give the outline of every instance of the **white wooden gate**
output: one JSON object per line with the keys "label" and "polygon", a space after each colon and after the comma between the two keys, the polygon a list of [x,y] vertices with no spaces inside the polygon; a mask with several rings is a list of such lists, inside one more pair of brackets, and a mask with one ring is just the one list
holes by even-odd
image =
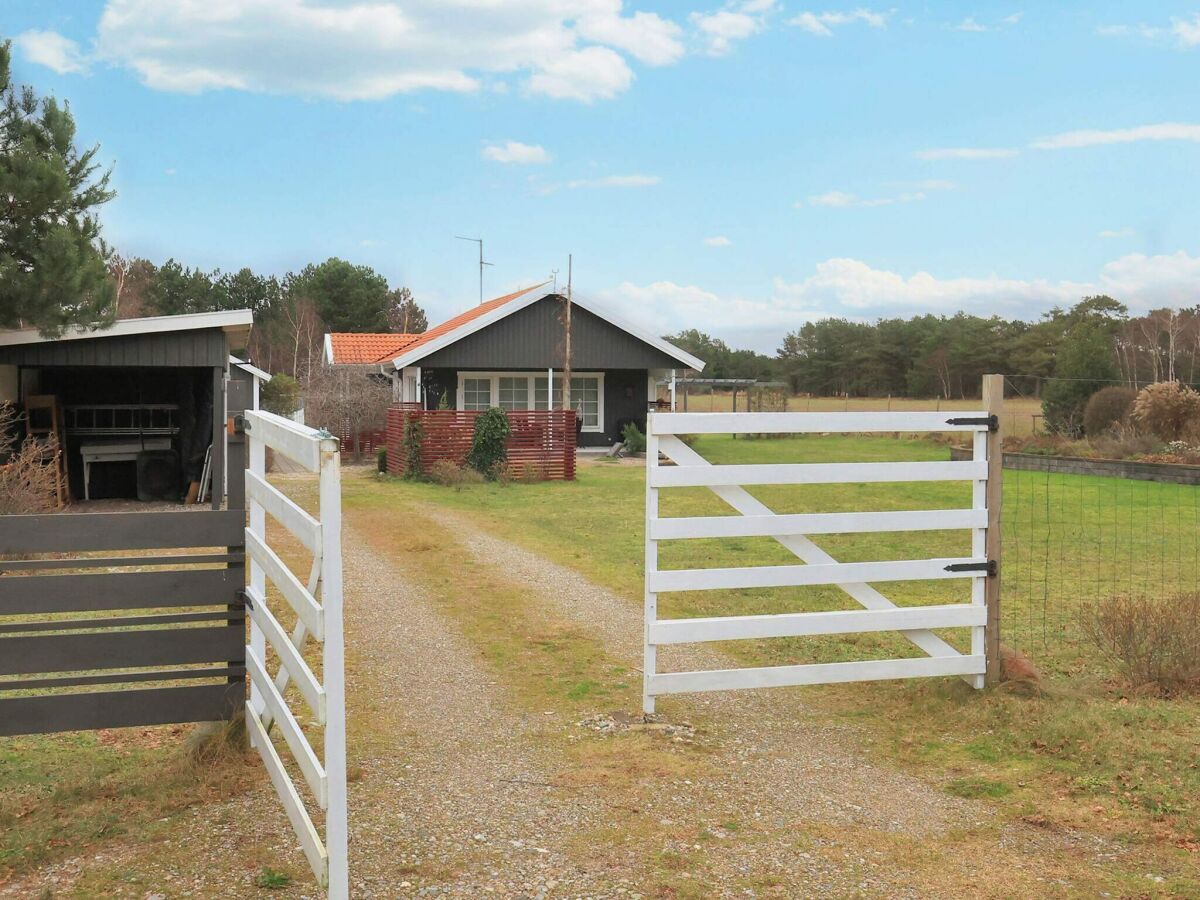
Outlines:
{"label": "white wooden gate", "polygon": [[[988,575],[995,572],[995,556],[989,563],[989,499],[998,513],[998,493],[989,492],[989,449],[998,471],[997,417],[981,412],[870,412],[862,413],[658,413],[648,415],[646,488],[644,710],[653,713],[656,696],[675,693],[947,675],[965,676],[975,687],[984,687]],[[955,462],[900,462],[713,465],[677,437],[682,434],[823,433],[973,432],[973,460]],[[657,648],[662,645],[744,639],[841,634],[896,630],[928,655],[918,658],[662,673],[657,670]],[[973,483],[971,509],[778,515],[741,486],[851,483],[961,481]],[[803,585],[837,585],[865,609],[857,610],[661,620],[656,613],[659,592]],[[958,529],[971,529],[972,548],[970,557],[840,563],[812,541],[811,535]],[[658,542],[668,540],[755,537],[770,536],[798,557],[803,565],[659,570]],[[971,603],[897,607],[870,582],[972,578]],[[659,517],[659,492],[667,488],[706,486],[741,515],[714,517]],[[970,653],[963,654],[929,629],[972,628]],[[659,451],[675,465],[660,465]],[[999,530],[993,526],[993,548]]]}
{"label": "white wooden gate", "polygon": [[[246,720],[252,745],[258,750],[316,878],[334,900],[348,898],[347,813],[342,586],[340,457],[338,439],[271,413],[247,410],[243,421],[250,449],[245,491],[251,518],[245,537],[250,579],[246,590],[251,626],[245,661],[252,685]],[[319,513],[316,519],[265,479],[265,457],[268,446],[319,477]],[[266,540],[267,513],[312,553],[313,563],[306,584],[293,573]],[[275,725],[318,805],[325,813],[325,835],[321,836],[269,733]],[[302,718],[324,728],[323,756],[319,758],[285,696],[288,685],[293,683],[308,709]],[[268,580],[295,616],[297,622],[289,635],[266,601]],[[320,678],[302,653],[309,638],[321,644]]]}

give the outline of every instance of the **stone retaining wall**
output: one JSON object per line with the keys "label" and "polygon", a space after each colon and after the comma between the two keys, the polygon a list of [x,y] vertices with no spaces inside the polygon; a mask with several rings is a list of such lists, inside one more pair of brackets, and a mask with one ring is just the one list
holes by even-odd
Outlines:
{"label": "stone retaining wall", "polygon": [[[1027,471],[1042,471],[1060,474],[1088,475],[1191,485],[1200,485],[1200,466],[1174,464],[1094,459],[1009,452],[1004,452],[1003,468]],[[951,460],[970,460],[973,456],[969,449],[951,448]]]}

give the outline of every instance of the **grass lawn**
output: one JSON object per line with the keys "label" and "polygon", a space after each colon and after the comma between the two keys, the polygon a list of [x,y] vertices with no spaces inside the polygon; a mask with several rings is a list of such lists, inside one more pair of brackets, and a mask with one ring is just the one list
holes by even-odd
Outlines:
{"label": "grass lawn", "polygon": [[[1196,766],[1195,739],[1200,730],[1200,703],[1193,699],[1163,700],[1128,692],[1096,652],[1080,642],[1060,640],[1041,607],[1061,608],[1063,624],[1074,614],[1059,598],[1140,589],[1129,568],[1140,570],[1147,588],[1187,575],[1196,547],[1171,531],[1184,525],[1195,534],[1195,489],[1191,488],[1037,473],[1006,473],[1005,629],[1019,635],[1018,623],[1037,622],[1044,637],[1032,654],[1045,673],[1042,692],[1028,698],[1002,688],[981,695],[954,679],[804,688],[808,701],[835,719],[854,722],[863,729],[874,753],[935,776],[951,776],[946,790],[999,804],[1014,817],[1042,827],[1077,827],[1123,839],[1177,867],[1193,866],[1200,846],[1200,767]],[[371,503],[400,508],[432,503],[454,508],[505,537],[579,571],[628,597],[635,616],[642,592],[644,470],[639,466],[600,462],[581,466],[577,482],[471,486],[460,490],[388,480],[371,488]],[[946,459],[946,447],[922,440],[842,436],[760,441],[702,437],[695,448],[713,462],[920,460]],[[967,485],[933,484],[750,488],[776,512],[955,507],[968,504]],[[660,596],[661,617],[852,607],[834,588],[696,592]],[[730,642],[725,648],[746,664],[779,664],[915,653],[903,639],[885,634],[829,638]],[[968,536],[958,532],[820,537],[816,541],[841,561],[965,555]],[[659,544],[663,568],[788,563],[795,559],[768,538]],[[878,585],[885,594],[902,604],[966,598],[966,581]],[[722,514],[729,510],[704,489],[663,490],[662,514]],[[943,636],[961,642],[965,634]]]}

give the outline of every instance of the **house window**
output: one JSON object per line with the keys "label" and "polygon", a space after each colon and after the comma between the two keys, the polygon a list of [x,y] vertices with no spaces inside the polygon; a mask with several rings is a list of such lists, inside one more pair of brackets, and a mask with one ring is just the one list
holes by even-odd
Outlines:
{"label": "house window", "polygon": [[[585,430],[601,430],[601,415],[600,402],[601,392],[599,376],[573,376],[572,380],[571,405],[581,416]],[[547,409],[547,396],[548,380],[545,376],[535,379],[535,409]],[[553,393],[552,408],[561,408],[562,404],[561,379],[555,379]]]}
{"label": "house window", "polygon": [[463,410],[486,410],[492,406],[491,394],[492,378],[464,378],[463,383]]}
{"label": "house window", "polygon": [[528,376],[518,376],[512,377],[502,376],[497,379],[498,383],[499,406],[506,410],[528,410],[529,382]]}
{"label": "house window", "polygon": [[[496,406],[512,411],[558,409],[562,407],[562,383],[559,377],[553,377],[553,392],[550,396],[548,376],[514,372],[459,372],[459,381],[462,410],[481,410]],[[604,411],[603,404],[603,373],[584,373],[572,377],[572,406],[581,417],[585,431],[599,432],[603,430]]]}

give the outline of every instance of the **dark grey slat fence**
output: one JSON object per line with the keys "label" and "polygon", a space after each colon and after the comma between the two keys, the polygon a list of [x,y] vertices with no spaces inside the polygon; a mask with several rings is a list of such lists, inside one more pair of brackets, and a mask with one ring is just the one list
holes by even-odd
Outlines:
{"label": "dark grey slat fence", "polygon": [[[240,712],[245,696],[245,615],[240,594],[244,581],[244,513],[243,509],[166,512],[75,514],[0,517],[0,721],[0,735],[6,735],[228,719]],[[160,552],[126,557],[78,555],[116,550]],[[54,553],[53,563],[9,557]],[[155,566],[152,571],[129,571],[129,566]],[[123,686],[138,683],[157,685],[132,689]],[[85,692],[64,692],[68,688],[88,688]],[[177,684],[200,679],[206,684]]]}

